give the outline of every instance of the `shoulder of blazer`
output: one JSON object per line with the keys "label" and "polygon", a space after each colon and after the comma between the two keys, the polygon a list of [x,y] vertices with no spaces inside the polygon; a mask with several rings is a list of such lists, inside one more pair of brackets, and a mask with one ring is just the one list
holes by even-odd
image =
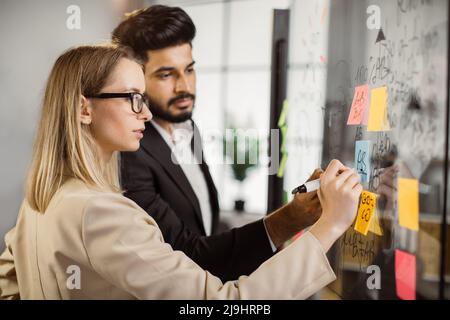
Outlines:
{"label": "shoulder of blazer", "polygon": [[89,186],[79,179],[70,178],[59,188],[53,197],[44,213],[40,213],[35,211],[26,203],[20,213],[17,225],[21,225],[26,228],[40,228],[41,232],[47,232],[46,237],[48,241],[52,241],[56,239],[66,239],[69,246],[82,232],[85,219],[85,213],[87,208],[101,204],[106,208],[115,209],[128,207],[136,211],[143,211],[136,204],[119,193],[97,190]]}
{"label": "shoulder of blazer", "polygon": [[127,198],[120,193],[116,193],[116,192],[99,190],[88,185],[79,179],[71,178],[66,181],[53,197],[45,213],[52,212],[55,208],[60,207],[67,208],[67,216],[70,212],[83,211],[87,204],[93,200],[111,202],[114,200],[127,203],[137,208],[140,208],[133,201]]}

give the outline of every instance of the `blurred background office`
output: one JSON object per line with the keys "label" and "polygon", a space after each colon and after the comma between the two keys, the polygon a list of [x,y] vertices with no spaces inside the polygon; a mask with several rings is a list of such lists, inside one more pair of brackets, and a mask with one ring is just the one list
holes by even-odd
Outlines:
{"label": "blurred background office", "polygon": [[[153,4],[163,4],[182,7],[190,15],[197,27],[197,35],[192,46],[197,70],[197,98],[194,116],[203,136],[205,156],[218,189],[224,220],[235,211],[236,200],[244,200],[244,211],[248,214],[239,216],[246,221],[259,218],[267,212],[268,176],[268,166],[263,161],[268,151],[271,77],[271,52],[274,9],[296,8],[299,1],[281,0],[235,0],[231,1],[177,0],[146,1],[142,0],[73,0],[61,1],[1,0],[0,5],[0,36],[3,43],[0,50],[0,123],[0,137],[2,148],[0,179],[0,236],[2,237],[15,222],[23,194],[24,179],[30,160],[34,135],[37,126],[38,114],[46,79],[57,56],[70,46],[108,41],[112,30],[120,21],[125,13]],[[225,128],[251,129],[257,133],[259,164],[252,166],[237,180],[233,171],[241,169],[228,164],[230,160],[223,149]],[[310,151],[309,156],[296,159],[305,164],[303,172],[294,178],[293,185],[301,181],[319,164],[319,154],[313,157]],[[318,30],[315,39],[307,39],[318,45],[322,44]],[[318,14],[324,14],[319,7],[319,2],[314,6]],[[325,28],[324,17],[319,21],[321,27]],[[320,120],[317,132],[321,132]],[[310,21],[312,27],[317,24]],[[302,37],[298,32],[295,37]]]}

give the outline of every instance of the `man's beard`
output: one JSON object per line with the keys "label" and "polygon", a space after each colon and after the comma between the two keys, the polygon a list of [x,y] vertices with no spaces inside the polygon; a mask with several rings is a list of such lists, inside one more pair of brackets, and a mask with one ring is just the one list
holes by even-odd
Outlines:
{"label": "man's beard", "polygon": [[[177,115],[172,114],[160,104],[155,101],[148,95],[145,95],[148,101],[148,105],[151,112],[155,117],[168,121],[172,123],[179,123],[183,122],[192,118],[192,111],[187,112]],[[184,98],[188,98],[192,99],[193,104],[192,109],[194,108],[195,99],[195,95],[188,93],[183,93],[173,98],[168,101],[167,106],[173,105],[176,101]]]}

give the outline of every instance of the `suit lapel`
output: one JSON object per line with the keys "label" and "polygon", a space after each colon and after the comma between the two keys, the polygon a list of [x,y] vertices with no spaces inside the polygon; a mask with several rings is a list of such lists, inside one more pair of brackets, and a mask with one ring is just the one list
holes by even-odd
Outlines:
{"label": "suit lapel", "polygon": [[211,207],[213,232],[214,234],[215,229],[218,224],[219,214],[219,209],[217,189],[216,189],[207,164],[203,156],[203,152],[201,136],[199,131],[193,120],[192,120],[193,130],[193,138],[191,142],[191,148],[192,152],[197,159],[200,164],[200,168],[202,172],[206,182],[208,190],[209,196],[209,202]]}
{"label": "suit lapel", "polygon": [[204,232],[203,220],[201,214],[200,206],[197,198],[191,186],[180,165],[174,164],[171,158],[171,152],[170,148],[153,125],[149,122],[145,123],[146,128],[141,146],[145,152],[159,162],[169,176],[191,203],[193,207],[200,225]]}

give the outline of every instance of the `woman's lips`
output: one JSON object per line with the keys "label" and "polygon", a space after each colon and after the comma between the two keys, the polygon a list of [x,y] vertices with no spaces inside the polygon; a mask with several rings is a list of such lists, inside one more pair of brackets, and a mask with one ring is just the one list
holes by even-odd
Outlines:
{"label": "woman's lips", "polygon": [[145,130],[135,130],[133,131],[136,136],[138,139],[142,139],[143,137],[143,131]]}

